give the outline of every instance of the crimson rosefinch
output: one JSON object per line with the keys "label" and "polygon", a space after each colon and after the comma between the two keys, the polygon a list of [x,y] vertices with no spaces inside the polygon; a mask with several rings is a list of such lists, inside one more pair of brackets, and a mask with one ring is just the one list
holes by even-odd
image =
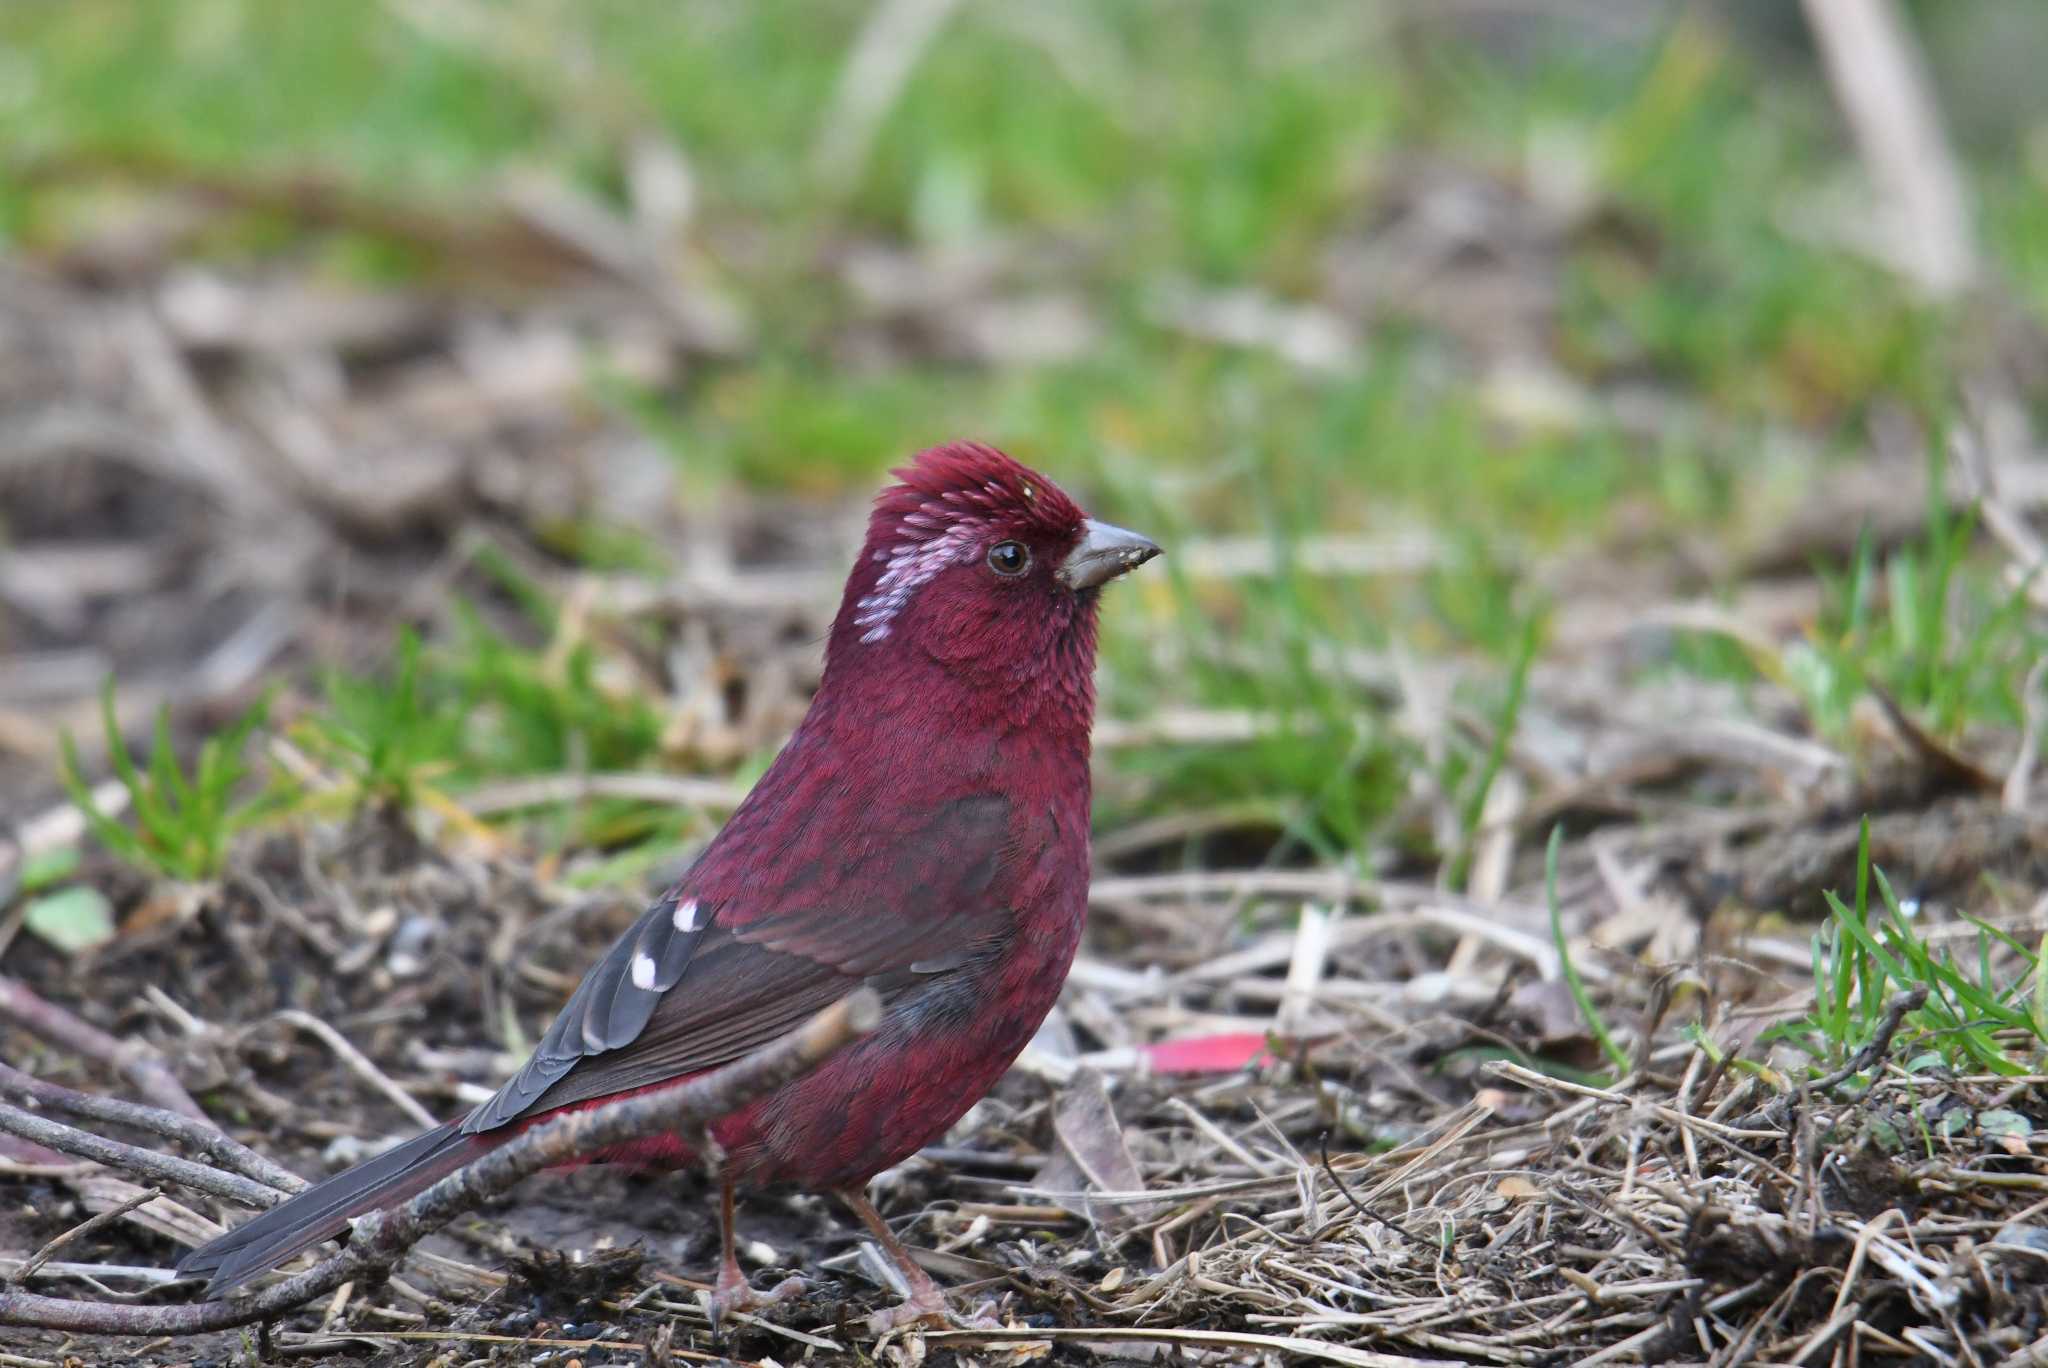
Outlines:
{"label": "crimson rosefinch", "polygon": [[[1087,902],[1093,672],[1100,586],[1159,553],[1147,538],[1092,520],[1053,483],[989,447],[961,443],[922,452],[878,498],[830,635],[821,687],[791,740],[695,865],[613,944],[576,990],[528,1061],[496,1095],[466,1115],[325,1181],[185,1256],[178,1269],[225,1290],[342,1230],[350,1218],[402,1201],[550,1114],[692,1077],[765,1044],[863,983],[886,1001],[883,1026],[806,1076],[711,1124],[721,1160],[723,1253],[714,1309],[758,1305],[734,1259],[733,1186],[787,1185],[841,1196],[899,1264],[912,1292],[888,1322],[943,1318],[946,1304],[864,1196],[867,1180],[942,1135],[1010,1066],[1052,1007],[1076,952]],[[599,1157],[667,1167],[698,1161],[688,1137],[666,1136]]]}

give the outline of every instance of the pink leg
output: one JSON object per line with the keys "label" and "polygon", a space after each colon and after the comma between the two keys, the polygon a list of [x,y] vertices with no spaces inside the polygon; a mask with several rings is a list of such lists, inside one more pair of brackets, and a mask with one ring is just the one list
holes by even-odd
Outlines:
{"label": "pink leg", "polygon": [[910,1295],[901,1304],[875,1314],[870,1321],[870,1329],[877,1334],[918,1325],[944,1326],[950,1323],[950,1315],[943,1293],[895,1236],[862,1189],[846,1189],[837,1194],[874,1236],[905,1279]]}
{"label": "pink leg", "polygon": [[801,1277],[788,1278],[766,1293],[757,1293],[752,1289],[738,1263],[735,1239],[735,1197],[733,1184],[721,1183],[721,1209],[720,1216],[722,1255],[714,1290],[710,1298],[710,1314],[715,1332],[730,1312],[751,1312],[802,1294],[806,1285]]}

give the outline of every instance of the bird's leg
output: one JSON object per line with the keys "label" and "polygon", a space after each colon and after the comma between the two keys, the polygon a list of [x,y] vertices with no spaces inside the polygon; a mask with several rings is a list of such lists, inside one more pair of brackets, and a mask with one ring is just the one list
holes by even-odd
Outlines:
{"label": "bird's leg", "polygon": [[709,1312],[715,1332],[730,1312],[750,1312],[802,1294],[807,1286],[802,1278],[793,1276],[784,1280],[766,1293],[754,1292],[737,1260],[735,1230],[735,1191],[733,1182],[721,1181],[720,1227],[721,1231],[721,1262],[714,1289],[711,1294]]}
{"label": "bird's leg", "polygon": [[839,1196],[874,1236],[902,1275],[909,1289],[909,1296],[901,1304],[873,1314],[869,1323],[872,1332],[879,1335],[898,1329],[921,1325],[946,1326],[952,1319],[943,1293],[897,1238],[861,1188],[840,1190]]}

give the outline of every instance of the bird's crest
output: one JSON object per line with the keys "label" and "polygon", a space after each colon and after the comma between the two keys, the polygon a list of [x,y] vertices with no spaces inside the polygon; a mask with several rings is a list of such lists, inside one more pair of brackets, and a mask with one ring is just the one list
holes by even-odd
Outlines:
{"label": "bird's crest", "polygon": [[899,481],[878,494],[863,555],[883,567],[873,586],[858,600],[854,623],[862,629],[861,641],[872,642],[888,636],[893,622],[917,589],[950,565],[974,559],[995,535],[1061,540],[1078,537],[1086,515],[1056,484],[992,447],[969,441],[928,449],[894,472]]}

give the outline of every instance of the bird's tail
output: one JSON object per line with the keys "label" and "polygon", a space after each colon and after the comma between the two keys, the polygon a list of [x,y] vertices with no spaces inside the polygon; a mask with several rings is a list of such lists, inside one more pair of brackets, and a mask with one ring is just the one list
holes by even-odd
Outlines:
{"label": "bird's tail", "polygon": [[209,1276],[208,1293],[216,1296],[337,1233],[354,1217],[404,1201],[494,1146],[489,1139],[463,1134],[457,1121],[427,1132],[313,1186],[185,1255],[176,1267],[181,1276]]}

